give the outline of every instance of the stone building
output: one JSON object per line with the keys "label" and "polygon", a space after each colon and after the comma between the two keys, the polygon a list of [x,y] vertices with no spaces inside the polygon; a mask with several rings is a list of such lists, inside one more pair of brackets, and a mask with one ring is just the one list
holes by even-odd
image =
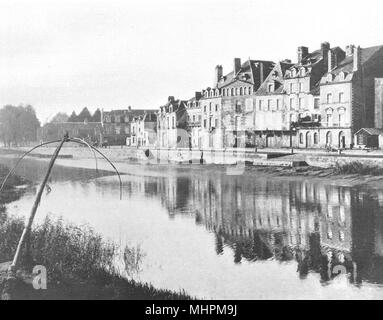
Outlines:
{"label": "stone building", "polygon": [[157,117],[157,146],[161,148],[190,148],[190,136],[188,132],[187,110],[186,108],[187,102],[179,99],[175,99],[174,96],[169,96],[166,104],[160,107]]}
{"label": "stone building", "polygon": [[[298,62],[287,71],[285,75],[284,88],[286,94],[285,98],[285,102],[289,111],[290,122],[292,126],[297,129],[297,136],[296,146],[303,148],[308,148],[319,147],[320,136],[319,129],[322,119],[320,107],[321,101],[321,93],[320,82],[322,78],[328,71],[334,61],[341,61],[344,57],[344,51],[337,47],[331,48],[328,42],[321,43],[321,48],[310,53],[307,47],[298,47]],[[329,56],[333,59],[329,63]]]}
{"label": "stone building", "polygon": [[215,71],[215,80],[214,87],[204,90],[201,105],[202,120],[201,124],[202,134],[202,147],[208,148],[244,147],[247,145],[251,145],[253,140],[254,118],[254,93],[260,86],[273,68],[275,64],[271,61],[251,60],[250,59],[242,64],[240,58],[235,58],[233,62],[233,71],[224,76],[222,66],[216,66]]}
{"label": "stone building", "polygon": [[336,59],[332,60],[331,67],[326,74],[322,77],[320,87],[320,96],[321,98],[320,109],[322,120],[320,130],[319,146],[331,145],[336,148],[349,148],[353,146],[353,138],[355,133],[363,127],[372,128],[376,125],[380,130],[382,126],[382,114],[383,106],[379,98],[379,92],[382,86],[378,79],[383,77],[383,46],[378,46],[366,48],[355,47],[353,44],[346,48],[346,55],[344,59],[339,61]]}
{"label": "stone building", "polygon": [[273,69],[255,93],[254,126],[254,145],[261,147],[281,147],[285,146],[288,147],[292,145],[292,134],[290,124],[289,110],[286,106],[285,97],[284,78],[286,71],[294,65],[289,60],[285,60],[276,64]]}
{"label": "stone building", "polygon": [[142,116],[146,113],[151,113],[156,112],[156,110],[144,109],[132,109],[129,105],[128,109],[115,110],[107,111],[102,110],[102,114],[101,116],[103,128],[103,143],[109,145],[126,145],[128,139],[131,135],[131,123],[134,117]]}
{"label": "stone building", "polygon": [[131,136],[127,138],[127,145],[134,146],[151,146],[155,145],[157,137],[157,116],[156,112],[152,111],[153,112],[146,112],[141,116],[137,116],[132,119],[130,133],[131,131]]}
{"label": "stone building", "polygon": [[201,129],[201,120],[202,118],[200,101],[202,97],[202,92],[195,92],[194,97],[188,100],[186,105],[187,113],[188,129],[191,141],[191,148],[201,148],[202,144],[201,143],[202,136]]}

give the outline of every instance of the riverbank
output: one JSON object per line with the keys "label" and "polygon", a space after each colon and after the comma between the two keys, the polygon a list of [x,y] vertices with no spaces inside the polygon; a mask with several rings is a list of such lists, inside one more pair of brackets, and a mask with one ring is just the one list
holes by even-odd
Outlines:
{"label": "riverbank", "polygon": [[[112,148],[110,149],[100,149],[104,152],[107,150],[108,157],[112,160],[115,166],[121,174],[148,177],[162,177],[166,178],[175,174],[188,175],[224,174],[233,175],[242,175],[246,178],[254,179],[259,178],[266,177],[282,179],[291,179],[299,181],[306,180],[314,181],[334,185],[354,187],[354,186],[365,185],[372,188],[381,188],[383,181],[383,167],[375,162],[365,161],[361,158],[352,161],[335,163],[334,165],[329,167],[311,166],[293,167],[273,165],[255,165],[247,163],[229,164],[201,164],[198,162],[189,163],[170,161],[158,161],[149,156],[138,160],[133,153],[144,151],[130,148]],[[97,168],[104,171],[115,172],[107,162],[100,158],[95,162],[94,155],[85,148],[80,147],[70,148],[63,148],[63,153],[64,157],[57,159],[56,164],[69,168],[86,169],[91,170]],[[3,159],[12,158],[19,156],[21,150],[6,150],[2,149],[0,153]],[[42,148],[41,152],[45,155],[53,153],[54,148]],[[48,162],[50,158],[35,156],[33,158],[37,161]]]}
{"label": "riverbank", "polygon": [[[8,299],[122,299],[134,300],[149,299],[191,299],[185,292],[174,292],[167,290],[159,290],[149,284],[136,282],[123,277],[121,271],[115,265],[115,258],[122,255],[124,259],[123,264],[125,268],[122,272],[129,272],[128,268],[135,266],[140,262],[140,251],[136,248],[125,247],[121,248],[110,242],[106,241],[89,227],[73,225],[60,219],[54,220],[47,217],[43,223],[34,226],[31,235],[31,249],[30,256],[27,260],[24,250],[22,257],[21,265],[14,281],[7,281],[7,269],[16,249],[18,241],[24,227],[24,220],[7,214],[5,204],[17,200],[23,193],[26,187],[31,187],[31,183],[20,177],[12,176],[1,195],[0,220],[0,288],[1,298]],[[34,265],[42,265],[47,269],[48,281],[46,290],[33,290],[31,270]],[[0,166],[0,181],[8,173],[8,168]]]}

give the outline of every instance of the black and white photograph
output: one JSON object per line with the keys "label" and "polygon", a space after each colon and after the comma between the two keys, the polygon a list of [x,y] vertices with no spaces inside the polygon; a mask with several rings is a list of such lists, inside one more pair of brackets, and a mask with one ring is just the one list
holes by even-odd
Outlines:
{"label": "black and white photograph", "polygon": [[141,1],[93,0],[62,0],[10,1],[0,0],[0,300],[135,300],[143,317],[203,319],[239,318],[242,300],[382,300],[383,294],[383,3],[378,1],[224,0],[145,0]]}

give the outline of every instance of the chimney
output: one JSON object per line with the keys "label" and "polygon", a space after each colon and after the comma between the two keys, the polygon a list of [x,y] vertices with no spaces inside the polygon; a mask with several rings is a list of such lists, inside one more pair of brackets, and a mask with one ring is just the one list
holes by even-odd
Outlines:
{"label": "chimney", "polygon": [[218,84],[223,75],[223,70],[222,65],[217,65],[215,68],[215,81],[214,81],[216,85]]}
{"label": "chimney", "polygon": [[261,85],[264,81],[264,66],[263,62],[260,62],[260,69],[259,67],[260,71],[260,83]]}
{"label": "chimney", "polygon": [[196,91],[195,94],[195,99],[198,100],[202,97],[202,93],[198,91]]}
{"label": "chimney", "polygon": [[304,57],[305,58],[308,54],[308,47],[300,46],[297,51],[298,53],[298,63],[299,65],[302,61]]}
{"label": "chimney", "polygon": [[241,68],[241,59],[239,58],[234,58],[234,67],[233,65],[234,76],[236,76],[240,70]]}
{"label": "chimney", "polygon": [[168,102],[173,102],[174,100],[174,96],[169,96],[168,98]]}
{"label": "chimney", "polygon": [[132,109],[131,106],[128,106],[128,110],[130,113]]}
{"label": "chimney", "polygon": [[329,61],[329,56],[330,46],[329,42],[323,42],[322,44],[321,42],[321,47],[322,55],[324,63],[324,70],[326,70],[326,71],[330,69]]}
{"label": "chimney", "polygon": [[354,72],[359,70],[361,63],[361,49],[359,45],[357,48],[354,48],[353,55],[353,70]]}
{"label": "chimney", "polygon": [[351,56],[353,55],[355,46],[353,45],[347,45],[346,48],[345,53],[346,51],[346,56]]}
{"label": "chimney", "polygon": [[331,48],[328,52],[328,69],[327,71],[329,72],[334,68],[336,67],[336,59],[335,55],[332,51]]}

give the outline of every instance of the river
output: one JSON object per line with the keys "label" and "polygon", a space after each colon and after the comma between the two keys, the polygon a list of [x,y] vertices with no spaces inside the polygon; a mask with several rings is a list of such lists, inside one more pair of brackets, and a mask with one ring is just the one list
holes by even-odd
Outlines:
{"label": "river", "polygon": [[[165,166],[149,170],[144,174],[123,175],[123,198],[119,200],[119,184],[116,176],[97,173],[93,170],[55,166],[50,183],[51,192],[44,194],[37,215],[37,223],[47,216],[60,217],[69,222],[88,225],[108,239],[123,245],[139,246],[143,254],[139,272],[130,276],[137,280],[152,283],[155,287],[176,290],[184,289],[188,294],[199,298],[216,299],[383,299],[383,191],[366,187],[342,187],[319,181],[260,177],[248,172],[239,176],[228,176],[223,168],[213,166],[195,169],[178,166]],[[25,159],[17,173],[37,183],[46,169],[47,162],[34,159]],[[37,188],[30,188],[22,198],[7,205],[8,213],[24,217],[29,213]],[[10,166],[15,160],[3,156],[0,163]]]}

